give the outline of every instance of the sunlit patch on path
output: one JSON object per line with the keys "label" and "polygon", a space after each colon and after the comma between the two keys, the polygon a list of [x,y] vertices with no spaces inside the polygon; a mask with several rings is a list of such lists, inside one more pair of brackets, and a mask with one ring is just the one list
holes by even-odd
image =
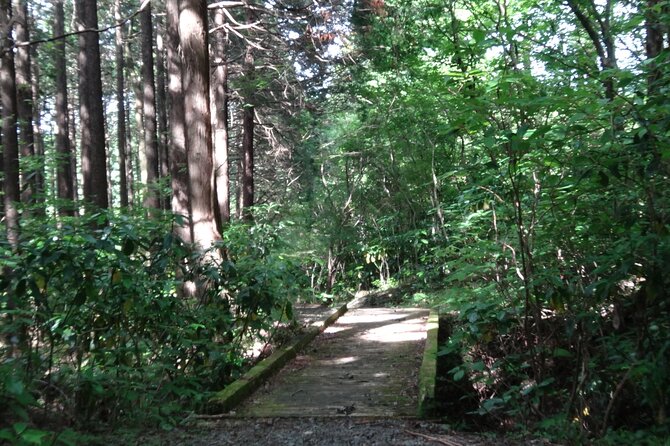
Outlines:
{"label": "sunlit patch on path", "polygon": [[291,362],[269,383],[258,391],[236,411],[236,415],[256,417],[297,416],[415,416],[417,411],[417,377],[422,358],[428,309],[359,308],[347,313],[321,335],[300,355]]}

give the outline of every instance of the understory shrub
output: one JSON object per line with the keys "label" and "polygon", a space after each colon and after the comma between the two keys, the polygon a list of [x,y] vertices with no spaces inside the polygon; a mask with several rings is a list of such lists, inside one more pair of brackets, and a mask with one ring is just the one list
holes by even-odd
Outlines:
{"label": "understory shrub", "polygon": [[174,425],[184,412],[204,407],[211,390],[219,390],[240,374],[248,363],[248,346],[266,335],[277,320],[291,316],[291,291],[302,284],[301,270],[275,253],[279,238],[277,226],[261,225],[251,228],[237,224],[228,228],[218,249],[224,253],[217,261],[203,261],[216,256],[196,252],[171,235],[170,218],[147,219],[142,215],[116,215],[109,213],[61,220],[57,223],[43,220],[24,225],[19,248],[13,253],[2,240],[2,272],[0,287],[0,436],[14,442],[34,424],[82,427],[95,423],[140,422],[166,426]]}

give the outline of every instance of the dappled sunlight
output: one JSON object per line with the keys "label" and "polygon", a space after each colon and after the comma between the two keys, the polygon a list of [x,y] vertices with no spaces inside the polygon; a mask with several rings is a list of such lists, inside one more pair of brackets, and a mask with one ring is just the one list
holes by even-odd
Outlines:
{"label": "dappled sunlight", "polygon": [[271,388],[246,409],[242,416],[342,416],[415,416],[419,399],[416,379],[421,360],[429,310],[417,308],[401,308],[369,307],[351,309],[323,332],[327,335],[316,339],[303,361],[291,369],[291,373],[283,375],[276,388]]}
{"label": "dappled sunlight", "polygon": [[341,325],[343,326],[338,325],[334,325],[329,327],[323,332],[327,333],[331,333],[332,334],[345,331],[352,329],[352,325]]}
{"label": "dappled sunlight", "polygon": [[351,356],[347,357],[344,357],[333,359],[324,360],[320,361],[322,364],[327,365],[338,365],[347,364],[358,361],[360,358],[357,356]]}
{"label": "dappled sunlight", "polygon": [[347,324],[371,324],[392,321],[405,318],[408,316],[409,312],[399,312],[394,310],[376,309],[374,311],[366,314],[346,315],[342,316],[338,321],[338,323]]}
{"label": "dappled sunlight", "polygon": [[369,341],[387,343],[412,342],[426,339],[425,321],[421,319],[412,319],[404,322],[386,325],[368,330],[361,335],[360,338]]}

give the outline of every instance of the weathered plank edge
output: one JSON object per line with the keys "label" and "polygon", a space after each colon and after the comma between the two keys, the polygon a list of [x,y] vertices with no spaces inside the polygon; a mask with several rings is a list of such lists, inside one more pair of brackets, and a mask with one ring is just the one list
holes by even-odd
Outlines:
{"label": "weathered plank edge", "polygon": [[231,410],[251,394],[265,381],[295,357],[298,353],[302,349],[347,311],[347,305],[344,304],[333,312],[330,316],[320,323],[315,323],[308,327],[306,333],[292,341],[288,346],[283,347],[264,360],[259,363],[238,379],[230,384],[224,389],[216,393],[209,401],[209,410],[226,412]]}
{"label": "weathered plank edge", "polygon": [[419,395],[418,414],[418,418],[425,418],[429,417],[433,414],[435,405],[435,391],[437,367],[438,336],[439,322],[439,312],[433,309],[430,313],[427,323],[427,328],[426,339],[423,358],[418,378]]}

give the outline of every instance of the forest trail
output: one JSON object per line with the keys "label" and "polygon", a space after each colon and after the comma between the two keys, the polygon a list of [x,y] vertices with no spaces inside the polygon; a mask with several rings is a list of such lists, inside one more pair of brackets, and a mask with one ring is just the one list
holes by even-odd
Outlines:
{"label": "forest trail", "polygon": [[235,411],[238,417],[327,417],[348,416],[363,417],[412,417],[417,415],[418,397],[417,378],[423,354],[428,310],[413,308],[357,308],[346,313],[328,328],[275,376]]}

